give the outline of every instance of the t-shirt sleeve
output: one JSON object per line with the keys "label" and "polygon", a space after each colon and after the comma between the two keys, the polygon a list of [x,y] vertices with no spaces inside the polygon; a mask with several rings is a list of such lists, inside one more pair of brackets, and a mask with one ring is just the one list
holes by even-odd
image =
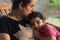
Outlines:
{"label": "t-shirt sleeve", "polygon": [[47,34],[51,35],[55,35],[55,37],[57,32],[56,29],[54,27],[54,26],[47,24],[48,33]]}
{"label": "t-shirt sleeve", "polygon": [[56,31],[57,32],[54,27],[55,26],[48,25],[48,27],[50,35],[56,35]]}
{"label": "t-shirt sleeve", "polygon": [[48,24],[46,25],[48,26],[44,26],[42,30],[42,34],[45,36],[55,35],[55,37],[57,32],[54,27]]}
{"label": "t-shirt sleeve", "polygon": [[4,20],[0,19],[0,33],[8,33],[8,29],[7,24]]}

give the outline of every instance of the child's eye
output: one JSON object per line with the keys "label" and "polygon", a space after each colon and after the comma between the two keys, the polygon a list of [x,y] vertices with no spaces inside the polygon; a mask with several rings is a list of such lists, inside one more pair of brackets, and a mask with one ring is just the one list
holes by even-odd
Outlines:
{"label": "child's eye", "polygon": [[33,23],[30,25],[35,25]]}
{"label": "child's eye", "polygon": [[38,20],[37,23],[40,23]]}
{"label": "child's eye", "polygon": [[31,23],[31,25],[34,25],[36,23]]}

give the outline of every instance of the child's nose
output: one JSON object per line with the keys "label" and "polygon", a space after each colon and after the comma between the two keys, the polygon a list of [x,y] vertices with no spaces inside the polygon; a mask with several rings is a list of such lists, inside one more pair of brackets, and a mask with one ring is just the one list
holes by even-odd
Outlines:
{"label": "child's nose", "polygon": [[35,27],[38,27],[38,25],[39,24],[35,23]]}

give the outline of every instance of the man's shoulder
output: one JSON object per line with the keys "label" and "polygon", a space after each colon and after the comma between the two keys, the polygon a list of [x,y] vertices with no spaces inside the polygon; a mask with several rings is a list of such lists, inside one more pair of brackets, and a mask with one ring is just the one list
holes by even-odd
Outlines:
{"label": "man's shoulder", "polygon": [[8,17],[5,16],[0,16],[0,20],[4,20]]}
{"label": "man's shoulder", "polygon": [[6,20],[4,16],[1,16],[0,18],[0,22],[4,22]]}

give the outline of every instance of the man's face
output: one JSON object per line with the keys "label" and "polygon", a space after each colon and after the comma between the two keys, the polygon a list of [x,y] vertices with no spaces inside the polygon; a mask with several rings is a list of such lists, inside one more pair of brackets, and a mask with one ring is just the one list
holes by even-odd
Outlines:
{"label": "man's face", "polygon": [[32,18],[30,21],[32,27],[36,29],[37,28],[42,28],[40,27],[44,24],[43,20],[38,17],[34,17],[36,18]]}
{"label": "man's face", "polygon": [[34,12],[34,8],[35,0],[31,0],[30,4],[29,2],[25,7],[22,7],[22,12],[23,16],[27,16],[31,13],[32,13],[33,10]]}

